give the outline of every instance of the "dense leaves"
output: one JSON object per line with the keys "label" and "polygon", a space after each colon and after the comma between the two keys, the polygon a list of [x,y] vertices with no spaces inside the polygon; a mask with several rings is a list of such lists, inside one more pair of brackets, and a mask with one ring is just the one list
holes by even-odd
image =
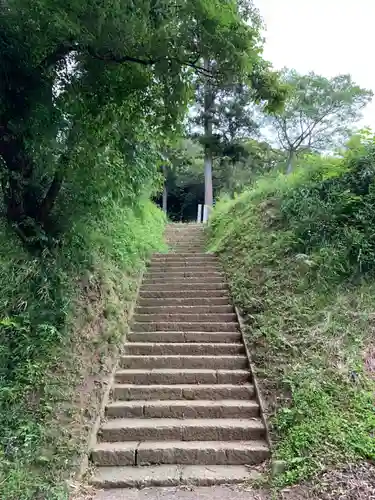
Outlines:
{"label": "dense leaves", "polygon": [[283,73],[283,81],[289,86],[290,90],[284,111],[271,117],[270,122],[272,126],[271,130],[276,134],[281,147],[289,154],[288,170],[292,170],[292,161],[296,154],[303,152],[327,152],[340,146],[349,138],[353,124],[359,120],[363,108],[372,98],[372,91],[360,87],[353,82],[350,75],[339,75],[331,79],[312,73],[301,75],[294,70],[285,69]]}
{"label": "dense leaves", "polygon": [[[248,74],[253,75],[257,94],[271,101],[278,98],[277,89],[267,88],[268,82],[261,65],[258,25],[246,24],[237,1],[205,1],[128,0],[91,2],[38,0],[10,0],[0,14],[0,132],[1,182],[5,215],[25,242],[39,244],[60,231],[64,216],[60,205],[70,203],[69,196],[94,201],[118,195],[130,181],[137,196],[137,186],[142,186],[155,176],[159,151],[167,134],[176,132],[190,96],[194,73],[213,78],[202,66],[203,58],[209,54],[215,61],[216,69],[214,77],[216,81]],[[60,204],[59,217],[52,217],[58,199]]]}

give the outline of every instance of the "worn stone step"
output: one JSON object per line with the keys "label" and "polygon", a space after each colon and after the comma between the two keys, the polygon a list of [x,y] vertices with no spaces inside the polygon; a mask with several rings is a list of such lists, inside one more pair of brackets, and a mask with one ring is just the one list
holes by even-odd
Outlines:
{"label": "worn stone step", "polygon": [[153,369],[160,368],[175,369],[179,368],[184,369],[192,369],[196,368],[203,369],[221,370],[236,369],[244,369],[248,368],[248,364],[247,357],[243,355],[223,355],[217,356],[203,355],[199,356],[181,355],[162,355],[158,356],[152,355],[147,356],[143,355],[125,355],[120,357],[120,367],[124,369]]}
{"label": "worn stone step", "polygon": [[225,332],[234,332],[238,331],[239,327],[237,322],[217,322],[213,321],[205,321],[175,322],[169,321],[161,322],[163,321],[155,322],[135,322],[132,326],[132,331],[135,332],[160,331],[173,331],[182,332],[191,331],[212,332],[216,331]]}
{"label": "worn stone step", "polygon": [[153,400],[187,400],[191,401],[200,399],[211,400],[221,400],[226,399],[245,400],[252,399],[255,394],[253,384],[245,383],[241,385],[237,384],[199,384],[152,385],[116,384],[113,386],[112,395],[115,401]]}
{"label": "worn stone step", "polygon": [[197,400],[193,401],[171,400],[154,401],[146,400],[139,400],[137,401],[119,401],[108,404],[106,408],[106,414],[107,418],[175,418],[182,419],[203,418],[207,419],[218,418],[254,418],[259,417],[259,406],[257,402],[253,400]]}
{"label": "worn stone step", "polygon": [[[92,485],[101,489],[136,488],[142,489],[152,487],[159,487],[196,486],[207,487],[217,485],[223,485],[247,483],[255,480],[259,480],[260,474],[256,471],[252,470],[245,466],[221,466],[217,465],[201,466],[175,465],[158,465],[154,466],[148,466],[98,467],[90,481]],[[114,492],[113,499],[117,498]]]}
{"label": "worn stone step", "polygon": [[189,279],[193,279],[192,280],[201,278],[201,280],[211,279],[225,281],[224,275],[217,271],[213,271],[201,270],[198,268],[194,270],[184,271],[170,271],[172,270],[158,271],[150,270],[145,274],[144,278],[144,282],[147,282],[155,280],[167,281],[169,280],[173,282],[178,281]]}
{"label": "worn stone step", "polygon": [[234,308],[231,304],[212,306],[208,305],[204,306],[199,305],[181,306],[176,305],[169,306],[165,306],[160,304],[159,306],[140,306],[136,307],[135,312],[137,314],[176,314],[180,313],[207,314],[217,314],[234,313]]}
{"label": "worn stone step", "polygon": [[127,334],[127,338],[128,342],[143,342],[180,343],[184,342],[201,343],[230,343],[242,341],[242,337],[240,332],[212,332],[190,331],[183,332],[181,331],[152,331],[150,332],[131,332]]}
{"label": "worn stone step", "polygon": [[188,322],[236,322],[237,318],[236,314],[234,312],[228,313],[194,313],[194,311],[190,311],[185,313],[175,312],[165,313],[165,312],[146,314],[142,313],[136,313],[134,317],[134,322],[173,322],[171,323]]}
{"label": "worn stone step", "polygon": [[194,274],[202,272],[209,273],[217,273],[224,277],[224,275],[218,265],[210,264],[205,264],[201,266],[172,266],[168,264],[162,264],[164,265],[157,264],[153,264],[147,267],[147,274],[153,275],[156,274],[160,275],[169,274],[185,274],[192,273]]}
{"label": "worn stone step", "polygon": [[153,307],[158,308],[176,306],[176,307],[181,306],[185,307],[198,306],[210,308],[214,306],[224,306],[233,308],[230,301],[229,296],[227,298],[223,292],[222,296],[213,297],[209,298],[205,297],[199,297],[195,296],[178,298],[174,297],[150,298],[139,297],[138,304],[138,308],[149,307]]}
{"label": "worn stone step", "polygon": [[152,384],[208,384],[238,384],[245,383],[250,381],[250,372],[247,370],[225,370],[203,369],[173,369],[162,368],[158,369],[129,369],[117,370],[115,374],[115,383],[124,384],[139,384],[143,385]]}
{"label": "worn stone step", "polygon": [[186,289],[177,289],[161,290],[157,287],[151,290],[146,290],[142,287],[140,291],[140,300],[142,304],[142,299],[148,298],[157,299],[174,299],[174,300],[186,298],[187,299],[204,299],[209,300],[217,298],[226,298],[226,303],[230,303],[230,299],[228,290],[224,288],[218,288],[207,290],[200,290],[192,288]]}
{"label": "worn stone step", "polygon": [[170,239],[167,243],[168,247],[171,248],[177,248],[182,249],[180,250],[184,252],[188,252],[192,249],[198,250],[203,253],[206,249],[207,245],[207,241],[203,240],[200,238],[194,238],[194,240],[190,241],[186,239],[176,239],[172,240]]}
{"label": "worn stone step", "polygon": [[113,419],[102,423],[98,434],[100,442],[135,441],[162,441],[166,440],[197,441],[203,440],[210,441],[229,441],[233,440],[242,441],[247,441],[253,439],[264,439],[265,429],[261,419],[187,419],[161,418],[135,419],[131,418],[125,419],[120,419]]}
{"label": "worn stone step", "polygon": [[206,292],[205,295],[210,296],[212,290],[227,290],[228,288],[226,283],[220,280],[213,282],[214,283],[208,282],[207,283],[196,281],[191,282],[190,279],[186,279],[183,284],[183,286],[178,282],[161,282],[152,284],[146,283],[142,283],[141,289],[141,293],[147,292],[158,291],[156,292],[164,291],[168,291],[172,293],[172,294],[177,291],[181,291],[181,287],[185,291],[192,291],[203,290]]}
{"label": "worn stone step", "polygon": [[164,253],[154,254],[152,257],[152,262],[156,262],[173,261],[177,262],[188,261],[194,262],[198,261],[207,262],[218,262],[218,258],[215,254],[202,252],[198,253],[182,252],[178,254],[172,253]]}
{"label": "worn stone step", "polygon": [[224,441],[166,441],[126,442],[98,443],[92,451],[91,458],[95,466],[137,466],[167,464],[192,465],[256,465],[269,458],[270,452],[266,442],[261,440],[254,440],[250,441],[234,441],[230,442]]}
{"label": "worn stone step", "polygon": [[184,289],[185,285],[200,284],[203,282],[211,285],[216,284],[226,286],[225,280],[219,276],[209,276],[203,273],[197,273],[197,276],[193,277],[183,277],[185,276],[175,277],[176,276],[170,277],[168,274],[164,277],[151,278],[146,276],[142,283],[142,287],[146,287],[154,285],[160,285],[164,286],[171,285],[174,287],[177,284]]}
{"label": "worn stone step", "polygon": [[187,243],[189,244],[181,243],[168,243],[168,247],[170,252],[174,252],[178,253],[183,252],[192,252],[201,253],[205,252],[206,246],[206,244],[198,243],[199,242],[195,242],[193,243]]}
{"label": "worn stone step", "polygon": [[163,270],[167,269],[176,270],[188,269],[193,270],[201,268],[203,266],[209,270],[215,270],[223,272],[222,268],[219,261],[211,258],[207,259],[209,260],[196,258],[194,259],[178,259],[174,253],[173,255],[175,259],[150,261],[147,266],[147,269],[159,269]]}
{"label": "worn stone step", "polygon": [[174,355],[205,356],[214,355],[218,356],[227,355],[233,355],[244,354],[245,350],[242,343],[161,343],[134,343],[130,342],[126,344],[125,349],[127,354],[148,356],[151,355],[157,356],[166,355]]}

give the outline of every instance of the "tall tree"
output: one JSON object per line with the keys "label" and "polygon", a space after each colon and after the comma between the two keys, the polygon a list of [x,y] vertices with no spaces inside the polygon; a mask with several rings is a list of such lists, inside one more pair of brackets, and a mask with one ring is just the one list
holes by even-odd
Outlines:
{"label": "tall tree", "polygon": [[372,98],[372,91],[360,87],[353,82],[350,75],[339,75],[333,78],[328,78],[312,73],[302,75],[293,70],[285,69],[282,73],[282,78],[285,84],[289,86],[290,90],[283,112],[270,116],[269,121],[272,129],[276,134],[280,145],[288,154],[287,172],[291,172],[294,158],[298,153],[308,151],[322,152],[332,149],[343,143],[351,134],[351,126],[361,118],[361,111]]}
{"label": "tall tree", "polygon": [[[223,127],[219,124],[221,118],[225,118],[228,127],[229,135],[234,133],[234,127],[238,131],[254,124],[249,118],[249,107],[235,107],[235,103],[241,95],[245,96],[253,102],[262,103],[267,110],[275,110],[279,108],[283,101],[286,89],[279,83],[277,73],[272,71],[271,67],[262,57],[262,39],[261,35],[262,23],[258,12],[251,0],[238,0],[231,3],[239,21],[237,28],[237,37],[243,41],[242,50],[237,53],[242,63],[236,67],[228,65],[228,61],[218,60],[205,42],[205,33],[197,39],[202,48],[204,55],[204,65],[206,72],[197,79],[196,94],[197,105],[193,122],[202,126],[203,132],[201,137],[205,150],[205,160],[204,164],[205,178],[205,204],[211,206],[213,201],[212,180],[213,144],[217,143],[218,134]],[[231,99],[231,111],[226,110]],[[221,36],[227,36],[227,31],[223,30]],[[233,25],[228,25],[228,29],[233,30]]]}
{"label": "tall tree", "polygon": [[[8,0],[0,12],[0,156],[2,201],[6,218],[24,240],[35,237],[36,229],[48,234],[56,201],[69,178],[76,178],[83,167],[83,159],[104,153],[110,158],[134,157],[142,146],[144,152],[149,146],[149,136],[176,129],[187,105],[194,74],[212,77],[213,71],[204,67],[203,62],[208,55],[218,68],[215,74],[217,80],[223,79],[225,74],[244,74],[259,58],[255,41],[257,37],[241,16],[237,1],[207,0],[128,0],[89,2],[54,0]],[[117,176],[108,171],[104,162],[101,170],[87,170],[85,179],[92,183],[99,182],[109,190],[117,183],[119,194],[118,178],[131,181],[119,160]],[[259,90],[261,94],[270,92],[268,83],[264,82]],[[83,190],[87,186],[81,179],[78,184]]]}

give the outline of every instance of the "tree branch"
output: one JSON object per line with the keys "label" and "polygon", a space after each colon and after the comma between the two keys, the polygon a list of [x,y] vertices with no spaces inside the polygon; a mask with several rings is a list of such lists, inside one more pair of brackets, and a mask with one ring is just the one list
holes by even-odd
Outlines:
{"label": "tree branch", "polygon": [[39,63],[38,67],[43,70],[47,70],[49,69],[60,61],[71,52],[76,48],[73,43],[67,42],[61,44],[57,46],[53,52],[49,54]]}

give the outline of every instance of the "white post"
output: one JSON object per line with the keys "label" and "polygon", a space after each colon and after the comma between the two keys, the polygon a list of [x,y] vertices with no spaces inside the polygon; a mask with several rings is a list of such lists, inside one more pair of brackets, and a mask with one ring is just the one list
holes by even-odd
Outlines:
{"label": "white post", "polygon": [[207,223],[209,214],[209,208],[211,208],[207,205],[204,205],[203,210],[203,223]]}
{"label": "white post", "polygon": [[201,223],[202,221],[202,204],[198,204],[197,222],[197,223]]}

